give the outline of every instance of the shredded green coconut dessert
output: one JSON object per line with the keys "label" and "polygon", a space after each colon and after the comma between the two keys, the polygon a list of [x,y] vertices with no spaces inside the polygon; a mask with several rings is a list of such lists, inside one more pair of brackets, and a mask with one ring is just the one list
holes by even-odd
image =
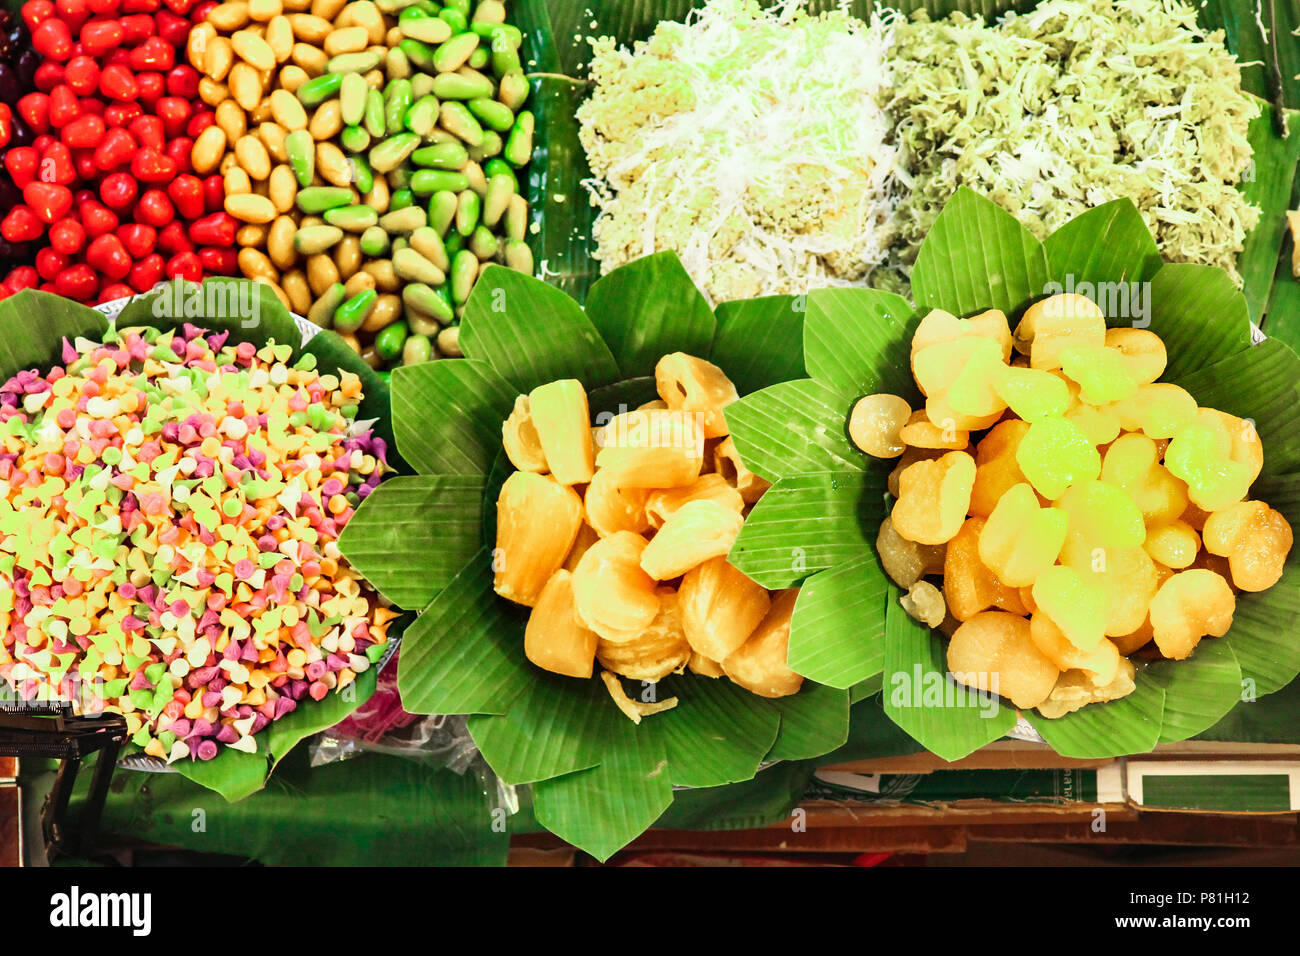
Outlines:
{"label": "shredded green coconut dessert", "polygon": [[784,0],[765,11],[756,0],[712,0],[682,23],[665,22],[632,50],[619,49],[611,38],[594,40],[590,71],[595,90],[579,111],[581,137],[594,177],[588,185],[600,211],[594,232],[603,272],[655,251],[674,249],[697,284],[715,301],[866,283],[895,240],[899,150],[880,100],[892,82],[887,65],[890,25],[879,16],[866,23],[841,10],[810,16],[798,0]]}
{"label": "shredded green coconut dessert", "polygon": [[922,13],[896,27],[894,84],[888,107],[896,118],[912,186],[898,207],[903,263],[909,262],[942,207],[960,185],[975,189],[1013,212],[1039,239],[1089,207],[1120,197],[1133,199],[1166,259],[1224,267],[1240,285],[1234,263],[1259,213],[1236,188],[1252,163],[1246,128],[1259,111],[1257,100],[1242,92],[1239,64],[1224,46],[1222,30],[1207,34],[1197,26],[1194,8],[1177,0],[1049,0],[1025,15],[1009,14],[993,27],[958,12],[933,23]]}

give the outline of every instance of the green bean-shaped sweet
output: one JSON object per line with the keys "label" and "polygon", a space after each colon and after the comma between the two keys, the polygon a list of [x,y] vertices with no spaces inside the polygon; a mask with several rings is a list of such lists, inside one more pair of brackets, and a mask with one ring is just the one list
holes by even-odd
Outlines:
{"label": "green bean-shaped sweet", "polygon": [[468,19],[458,11],[450,8],[447,8],[440,11],[437,16],[445,21],[450,27],[454,36],[465,32],[468,28]]}
{"label": "green bean-shaped sweet", "polygon": [[469,160],[468,152],[462,143],[453,141],[422,147],[414,151],[410,158],[413,163],[420,166],[446,170],[460,170]]}
{"label": "green bean-shaped sweet", "polygon": [[436,45],[446,41],[452,34],[451,27],[443,20],[417,9],[408,9],[398,18],[398,27],[403,36],[427,44]]}
{"label": "green bean-shaped sweet", "polygon": [[482,210],[482,221],[487,227],[495,228],[507,211],[511,197],[515,195],[516,185],[513,177],[498,173],[489,178]]}
{"label": "green bean-shaped sweet", "polygon": [[409,189],[399,189],[392,192],[390,196],[389,211],[397,211],[414,205],[416,200],[414,193]]}
{"label": "green bean-shaped sweet", "polygon": [[329,286],[325,293],[314,302],[307,314],[307,319],[319,327],[328,327],[332,322],[333,315],[336,310],[345,300],[345,285],[340,282]]}
{"label": "green bean-shaped sweet", "polygon": [[348,232],[361,233],[378,224],[378,214],[373,208],[363,205],[354,205],[327,210],[324,214],[325,222]]}
{"label": "green bean-shaped sweet", "polygon": [[481,39],[478,35],[472,32],[462,32],[450,38],[435,49],[433,56],[433,65],[439,72],[450,72],[458,69],[465,64],[471,55],[479,46]]}
{"label": "green bean-shaped sweet", "polygon": [[295,251],[304,256],[316,255],[324,252],[331,248],[343,238],[343,230],[333,225],[327,225],[323,224],[300,227],[295,234],[293,243]]}
{"label": "green bean-shaped sweet", "polygon": [[441,284],[447,280],[443,271],[413,248],[408,247],[393,252],[392,259],[394,269],[398,276],[408,281],[425,283],[432,286]]}
{"label": "green bean-shaped sweet", "polygon": [[388,173],[398,168],[419,145],[420,139],[417,135],[410,133],[399,133],[390,137],[370,149],[368,156],[371,169],[377,173]]}
{"label": "green bean-shaped sweet", "polygon": [[306,129],[291,131],[285,138],[285,149],[291,169],[301,188],[310,186],[315,176],[315,144],[311,135]]}
{"label": "green bean-shaped sweet", "polygon": [[454,101],[442,103],[440,114],[440,123],[448,131],[459,137],[470,147],[479,146],[485,137],[482,127],[464,104]]}
{"label": "green bean-shaped sweet", "polygon": [[334,328],[342,332],[351,332],[357,330],[364,322],[375,303],[379,294],[373,289],[367,289],[350,298],[337,308],[334,314]]}
{"label": "green bean-shaped sweet", "polygon": [[440,322],[417,311],[407,309],[407,320],[410,330],[414,333],[428,337],[432,339],[438,335],[441,327]]}
{"label": "green bean-shaped sweet", "polygon": [[413,231],[409,237],[410,246],[445,273],[450,267],[450,258],[441,237],[434,228],[427,226]]}
{"label": "green bean-shaped sweet", "polygon": [[493,157],[483,163],[484,174],[489,178],[500,175],[505,176],[510,180],[513,189],[517,192],[519,188],[519,181],[514,169],[507,163],[498,157]]}
{"label": "green bean-shaped sweet", "polygon": [[368,88],[366,96],[366,105],[363,120],[366,131],[373,137],[378,138],[386,135],[386,128],[385,107],[383,95],[378,89]]}
{"label": "green bean-shaped sweet", "polygon": [[348,157],[348,160],[352,181],[360,193],[367,194],[373,189],[374,181],[373,173],[364,155],[356,154]]}
{"label": "green bean-shaped sweet", "polygon": [[434,65],[434,49],[426,43],[408,37],[399,41],[398,47],[413,66],[423,71],[430,72],[436,69]]}
{"label": "green bean-shaped sweet", "polygon": [[535,120],[532,111],[523,111],[518,116],[507,140],[502,154],[504,159],[517,168],[526,165],[531,157]]}
{"label": "green bean-shaped sweet", "polygon": [[503,31],[496,31],[491,40],[491,60],[493,72],[499,77],[504,76],[510,72],[520,70],[522,65],[516,47],[512,45]]}
{"label": "green bean-shaped sweet", "polygon": [[398,320],[381,330],[375,337],[375,348],[378,355],[386,361],[392,361],[401,355],[403,346],[408,334],[408,327],[404,321]]}
{"label": "green bean-shaped sweet", "polygon": [[411,105],[411,82],[406,79],[397,79],[389,82],[384,92],[385,112],[385,124],[387,135],[392,136],[402,132],[404,128],[403,122]]}
{"label": "green bean-shaped sweet", "polygon": [[299,101],[305,106],[316,106],[338,94],[342,81],[342,74],[334,71],[308,80],[299,87],[297,93]]}
{"label": "green bean-shaped sweet", "polygon": [[499,133],[504,133],[513,129],[515,118],[514,113],[507,107],[489,96],[470,99],[467,104],[470,111],[480,122],[482,126],[489,128]]}
{"label": "green bean-shaped sweet", "polygon": [[458,204],[456,192],[442,191],[434,194],[430,201],[428,208],[428,225],[436,231],[440,236],[445,237],[455,218]]}
{"label": "green bean-shaped sweet", "polygon": [[358,153],[363,152],[369,148],[371,141],[371,137],[368,131],[361,126],[351,125],[344,127],[340,134],[340,144],[350,153]]}
{"label": "green bean-shaped sweet", "polygon": [[401,292],[403,301],[410,309],[445,322],[450,322],[454,317],[451,305],[438,295],[432,287],[425,283],[406,283]]}
{"label": "green bean-shaped sweet", "polygon": [[495,258],[500,248],[499,240],[485,225],[478,225],[468,239],[467,246],[472,253],[482,261],[486,262]]}
{"label": "green bean-shaped sweet", "polygon": [[486,45],[479,45],[470,55],[465,65],[474,70],[481,70],[489,66],[491,61],[490,52]]}
{"label": "green bean-shaped sweet", "polygon": [[362,253],[366,256],[372,258],[381,258],[389,251],[389,237],[386,231],[377,224],[366,229],[361,236],[359,242]]}
{"label": "green bean-shaped sweet", "polygon": [[411,177],[411,190],[418,195],[428,195],[443,191],[461,192],[469,187],[469,180],[464,173],[450,170],[432,169],[419,169]]}
{"label": "green bean-shaped sweet", "polygon": [[398,47],[393,47],[387,51],[384,61],[384,70],[388,79],[405,78],[410,78],[412,74],[412,67],[405,53]]}
{"label": "green bean-shaped sweet", "polygon": [[433,93],[441,100],[469,100],[481,97],[489,97],[493,95],[493,85],[490,79],[479,74],[466,74],[454,73],[441,73],[433,78]]}
{"label": "green bean-shaped sweet", "polygon": [[453,257],[450,275],[451,298],[456,305],[461,305],[467,300],[476,278],[480,267],[479,261],[472,251],[463,248]]}
{"label": "green bean-shaped sweet", "polygon": [[455,222],[456,231],[463,238],[468,238],[479,224],[481,212],[481,200],[478,194],[472,190],[466,189],[458,194],[458,203]]}
{"label": "green bean-shaped sweet", "polygon": [[355,199],[354,191],[348,187],[326,186],[308,186],[299,191],[296,198],[296,204],[301,212],[311,215],[320,214],[327,210],[351,204]]}
{"label": "green bean-shaped sweet", "polygon": [[436,96],[430,94],[417,99],[407,111],[403,121],[404,127],[411,132],[419,135],[422,139],[428,136],[437,124],[439,117],[440,104]]}
{"label": "green bean-shaped sweet", "polygon": [[500,134],[492,130],[485,130],[482,141],[479,146],[468,148],[469,158],[480,162],[486,159],[499,156],[504,146],[504,142]]}

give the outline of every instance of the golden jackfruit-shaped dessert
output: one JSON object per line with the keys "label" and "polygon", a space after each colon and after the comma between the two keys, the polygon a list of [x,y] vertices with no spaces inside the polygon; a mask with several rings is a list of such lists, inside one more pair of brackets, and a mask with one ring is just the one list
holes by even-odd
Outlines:
{"label": "golden jackfruit-shaped dessert", "polygon": [[611,470],[623,487],[664,488],[690,484],[700,475],[703,464],[704,435],[696,416],[687,412],[657,409],[629,412],[616,416],[598,430],[595,462],[598,468]]}
{"label": "golden jackfruit-shaped dessert", "polygon": [[663,356],[656,365],[655,372],[657,392],[670,409],[700,414],[705,437],[718,437],[728,434],[724,411],[725,407],[739,398],[736,387],[719,367],[702,359],[679,352]]}
{"label": "golden jackfruit-shaped dessert", "polygon": [[631,531],[639,534],[648,530],[650,526],[646,513],[647,489],[624,486],[617,473],[608,469],[598,469],[585,491],[584,500],[589,524],[602,537],[621,531]]}
{"label": "golden jackfruit-shaped dessert", "polygon": [[624,640],[648,627],[658,613],[660,601],[655,591],[656,583],[641,567],[641,558],[647,544],[644,538],[631,532],[619,531],[594,543],[580,559],[573,574],[573,586],[577,616],[580,622],[606,640]]}
{"label": "golden jackfruit-shaped dessert", "polygon": [[548,468],[545,454],[531,416],[529,396],[520,394],[516,399],[513,411],[502,426],[503,447],[510,461],[518,470],[540,473],[548,472]]}
{"label": "golden jackfruit-shaped dessert", "polygon": [[708,659],[720,661],[741,646],[770,610],[771,601],[767,591],[720,556],[701,563],[684,575],[678,593],[679,611],[685,636],[694,652]]}
{"label": "golden jackfruit-shaped dessert", "polygon": [[529,617],[525,631],[525,655],[531,662],[548,671],[570,677],[588,678],[592,675],[598,635],[579,624],[576,618],[571,573],[562,569],[554,573],[543,589]]}
{"label": "golden jackfruit-shaped dessert", "polygon": [[560,482],[567,485],[584,483],[590,480],[594,472],[594,453],[587,396],[581,382],[575,379],[564,379],[538,386],[529,395],[529,412],[551,473]]}
{"label": "golden jackfruit-shaped dessert", "polygon": [[661,581],[676,578],[709,559],[727,554],[738,536],[744,520],[740,514],[715,500],[697,500],[686,503],[667,520],[644,550],[640,565],[649,576]]}
{"label": "golden jackfruit-shaped dessert", "polygon": [[775,594],[768,613],[745,642],[722,661],[723,672],[736,684],[760,696],[774,698],[792,695],[800,689],[804,678],[788,668],[787,661],[791,620],[799,589],[789,589]]}
{"label": "golden jackfruit-shaped dessert", "polygon": [[659,608],[655,617],[648,626],[617,641],[602,639],[596,645],[596,657],[606,669],[633,680],[656,681],[684,668],[691,655],[691,650],[684,634],[678,611],[678,595],[670,588],[660,588],[656,591],[659,601]]}
{"label": "golden jackfruit-shaped dessert", "polygon": [[1087,297],[1071,293],[1052,296],[1034,303],[1028,307],[1015,330],[1013,338],[1015,350],[1030,357],[1030,368],[1048,370],[1061,367],[1061,350],[1073,346],[1104,346],[1106,330],[1104,315],[1099,307]]}
{"label": "golden jackfruit-shaped dessert", "polygon": [[770,482],[749,470],[742,462],[733,440],[728,436],[713,448],[713,461],[714,471],[736,489],[745,503],[750,504],[755,503],[770,486]]}
{"label": "golden jackfruit-shaped dessert", "polygon": [[1041,652],[1032,639],[1030,622],[1020,616],[1001,611],[982,611],[961,624],[953,635],[947,651],[948,667],[955,680],[970,687],[1001,695],[1020,708],[1035,707],[1048,697],[1061,671]]}
{"label": "golden jackfruit-shaped dessert", "polygon": [[517,470],[507,478],[498,497],[496,549],[493,554],[494,588],[499,595],[520,604],[533,607],[548,580],[563,564],[573,545],[582,522],[582,503],[576,492],[549,476]]}
{"label": "golden jackfruit-shaped dessert", "polygon": [[737,490],[729,484],[721,475],[710,473],[701,476],[689,485],[650,492],[644,503],[645,515],[651,527],[659,528],[686,503],[697,500],[713,500],[739,514],[743,512],[745,503]]}
{"label": "golden jackfruit-shaped dessert", "polygon": [[571,572],[575,570],[582,557],[593,544],[600,539],[600,535],[585,521],[580,527],[574,542],[563,564],[563,568]]}

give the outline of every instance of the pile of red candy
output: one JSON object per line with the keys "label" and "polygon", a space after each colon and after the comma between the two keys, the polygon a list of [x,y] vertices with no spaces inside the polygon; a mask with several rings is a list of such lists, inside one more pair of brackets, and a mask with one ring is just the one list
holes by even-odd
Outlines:
{"label": "pile of red candy", "polygon": [[[22,62],[22,24],[15,24],[13,83],[0,73],[0,147],[6,172],[21,195],[0,196],[7,213],[0,222],[0,256],[8,270],[0,285],[0,299],[25,288],[38,288],[91,304],[150,290],[156,283],[175,276],[190,280],[236,273],[235,220],[223,211],[223,183],[221,175],[195,176],[189,160],[194,140],[215,118],[198,97],[199,73],[184,60],[188,32],[216,5],[214,0],[31,0],[20,10],[36,61]],[[35,248],[34,264],[7,266],[29,256]]]}

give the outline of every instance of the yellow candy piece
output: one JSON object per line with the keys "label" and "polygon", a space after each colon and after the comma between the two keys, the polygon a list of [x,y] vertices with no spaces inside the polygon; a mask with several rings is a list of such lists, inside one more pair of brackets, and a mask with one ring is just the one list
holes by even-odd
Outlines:
{"label": "yellow candy piece", "polygon": [[991,339],[998,344],[1003,361],[1009,360],[1012,350],[1012,337],[1006,317],[1000,310],[989,310],[967,319],[960,319],[942,310],[936,309],[926,315],[918,325],[912,339],[910,352],[913,357],[927,347],[969,336]]}
{"label": "yellow candy piece", "polygon": [[951,615],[958,621],[965,621],[981,611],[993,607],[1020,615],[1027,611],[1022,598],[1027,590],[1011,588],[999,581],[993,573],[980,559],[978,552],[979,541],[987,519],[973,516],[965,522],[959,532],[946,546],[943,564],[943,593]]}
{"label": "yellow candy piece", "polygon": [[965,448],[969,441],[969,432],[958,428],[952,419],[947,419],[937,423],[932,422],[925,411],[917,411],[912,414],[907,423],[899,430],[899,437],[908,446],[918,448],[943,449],[955,450]]}
{"label": "yellow candy piece", "polygon": [[1057,499],[1070,485],[1097,478],[1101,467],[1100,456],[1082,429],[1062,418],[1050,417],[1032,423],[1017,447],[1016,458],[1021,471],[1038,492],[1048,499]]}
{"label": "yellow candy piece", "polygon": [[1062,550],[1061,563],[1079,573],[1085,581],[1103,588],[1108,596],[1105,633],[1108,638],[1130,633],[1140,627],[1145,619],[1151,598],[1156,592],[1159,582],[1156,566],[1143,548],[1103,548],[1090,545],[1080,534],[1070,533]]}
{"label": "yellow candy piece", "polygon": [[1053,508],[1042,508],[1031,486],[1025,482],[1013,486],[1003,495],[989,517],[979,537],[979,557],[1003,584],[1016,588],[1031,586],[1041,573],[1054,564],[1064,543],[1069,519],[1066,514]]}
{"label": "yellow candy piece", "polygon": [[1131,548],[1140,546],[1145,539],[1146,531],[1142,514],[1131,497],[1118,487],[1098,480],[1091,480],[1072,485],[1057,499],[1056,506],[1069,515],[1069,529],[1079,534],[1092,546],[1106,548]]}
{"label": "yellow candy piece", "polygon": [[1110,683],[1118,669],[1120,656],[1116,645],[1108,640],[1102,640],[1092,651],[1082,651],[1069,641],[1051,618],[1042,612],[1031,615],[1030,628],[1031,638],[1038,649],[1061,671],[1078,669],[1092,672],[1100,683]]}
{"label": "yellow candy piece", "polygon": [[955,680],[968,686],[1003,696],[1020,708],[1031,708],[1045,700],[1055,684],[1060,669],[1041,652],[1032,640],[1029,621],[1020,616],[1002,611],[983,611],[964,622],[954,632],[947,651],[948,668]]}
{"label": "yellow candy piece", "polygon": [[912,368],[917,383],[924,395],[941,395],[951,388],[971,363],[975,363],[978,371],[970,381],[971,391],[977,391],[981,380],[1002,364],[1001,351],[997,342],[980,336],[968,335],[927,346],[912,355]]}
{"label": "yellow candy piece", "polygon": [[895,529],[901,537],[923,544],[941,544],[953,538],[961,528],[966,517],[976,470],[974,459],[964,452],[953,451],[936,460],[918,461],[903,471],[899,481],[900,493],[891,515]]}
{"label": "yellow candy piece", "polygon": [[972,415],[957,411],[948,401],[946,393],[942,395],[934,395],[927,398],[924,413],[927,420],[943,430],[965,432],[982,430],[990,427],[1002,417],[1004,409],[985,415]]}
{"label": "yellow candy piece", "polygon": [[1187,485],[1171,474],[1159,461],[1159,450],[1156,442],[1142,434],[1127,434],[1119,437],[1107,448],[1102,467],[1101,480],[1122,490],[1135,502],[1148,525],[1162,524],[1182,515],[1188,504]]}
{"label": "yellow candy piece", "polygon": [[982,349],[973,354],[948,388],[945,399],[954,410],[964,415],[981,416],[1001,413],[1007,406],[997,388],[998,381],[1008,368],[996,350],[996,344],[984,338],[995,350]]}
{"label": "yellow candy piece", "polygon": [[1057,564],[1040,574],[1032,588],[1033,599],[1040,612],[1045,613],[1077,648],[1086,651],[1094,650],[1105,636],[1109,605],[1109,596],[1104,586],[1085,579],[1077,570]]}
{"label": "yellow candy piece", "polygon": [[1139,386],[1129,398],[1108,404],[1105,409],[1116,417],[1124,431],[1141,431],[1153,440],[1171,438],[1178,430],[1196,417],[1197,407],[1195,400],[1187,391],[1174,384],[1158,382]]}
{"label": "yellow candy piece", "polygon": [[1224,578],[1213,571],[1195,568],[1173,575],[1161,585],[1150,605],[1150,617],[1155,643],[1165,657],[1175,660],[1184,659],[1190,655],[1203,636],[1223,636],[1230,629],[1235,609],[1235,596]]}
{"label": "yellow candy piece", "polygon": [[1120,423],[1112,414],[1080,401],[1065,413],[1065,419],[1080,428],[1094,446],[1106,445],[1115,440],[1120,433]]}
{"label": "yellow candy piece", "polygon": [[973,516],[988,517],[1006,491],[1025,480],[1016,460],[1016,451],[1020,441],[1029,428],[1028,422],[1017,419],[1009,419],[996,424],[976,446],[975,458],[977,469],[968,512]]}
{"label": "yellow candy piece", "polygon": [[1180,570],[1191,566],[1199,550],[1201,541],[1196,529],[1182,519],[1174,519],[1148,528],[1144,548],[1153,560],[1167,567]]}
{"label": "yellow candy piece", "polygon": [[1099,307],[1089,299],[1080,295],[1069,293],[1054,296],[1034,303],[1026,311],[1014,334],[1014,348],[1030,357],[1030,368],[1045,370],[1061,367],[1060,351],[1070,346],[1103,346],[1105,339],[1105,318]]}
{"label": "yellow candy piece", "polygon": [[1155,382],[1163,372],[1167,363],[1167,353],[1165,345],[1159,336],[1147,329],[1121,327],[1106,329],[1105,345],[1120,352],[1134,381],[1140,385]]}
{"label": "yellow candy piece", "polygon": [[1241,590],[1254,592],[1266,590],[1279,580],[1293,542],[1293,532],[1286,518],[1263,502],[1245,500],[1208,516],[1204,528],[1204,544],[1209,553],[1228,558],[1232,584]]}

